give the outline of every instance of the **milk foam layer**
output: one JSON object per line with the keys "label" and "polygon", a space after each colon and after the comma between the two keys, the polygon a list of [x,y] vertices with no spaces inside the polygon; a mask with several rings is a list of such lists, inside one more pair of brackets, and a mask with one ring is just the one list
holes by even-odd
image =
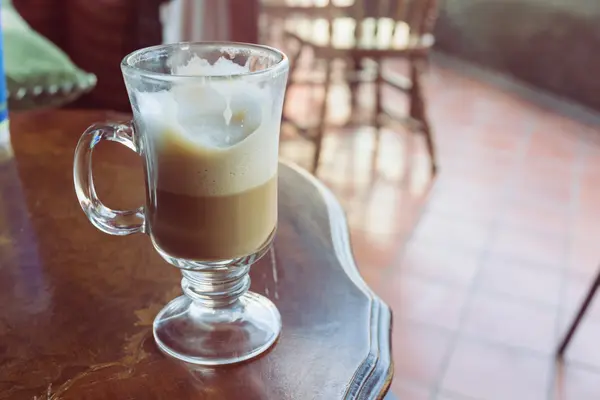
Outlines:
{"label": "milk foam layer", "polygon": [[[211,78],[187,80],[167,91],[135,93],[139,114],[138,119],[146,136],[147,151],[154,156],[154,165],[150,166],[156,170],[157,188],[175,193],[197,196],[227,195],[244,191],[263,184],[275,175],[277,169],[278,141],[280,122],[279,115],[273,112],[273,101],[267,89],[260,88],[257,84],[245,82],[238,78],[210,80]],[[177,69],[176,74],[205,76],[234,75],[249,71],[248,66],[241,66],[223,58],[211,65],[203,59],[195,58],[186,65]]]}

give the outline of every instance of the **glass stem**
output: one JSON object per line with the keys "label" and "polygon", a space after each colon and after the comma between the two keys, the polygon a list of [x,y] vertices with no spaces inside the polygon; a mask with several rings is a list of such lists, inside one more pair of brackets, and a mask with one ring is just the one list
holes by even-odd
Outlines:
{"label": "glass stem", "polygon": [[182,270],[183,277],[181,284],[184,294],[190,298],[197,306],[212,308],[218,308],[229,307],[248,291],[250,284],[249,269],[251,265],[245,265],[214,271],[200,271]]}

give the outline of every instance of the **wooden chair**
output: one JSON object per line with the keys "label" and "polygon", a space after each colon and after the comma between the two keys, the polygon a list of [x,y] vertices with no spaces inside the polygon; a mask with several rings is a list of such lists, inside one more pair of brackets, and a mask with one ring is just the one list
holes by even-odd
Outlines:
{"label": "wooden chair", "polygon": [[[292,10],[295,16],[286,20],[284,32],[286,45],[290,50],[291,74],[290,85],[294,84],[293,75],[297,62],[304,50],[310,49],[316,61],[324,64],[324,100],[318,112],[318,124],[314,129],[300,130],[303,135],[314,142],[315,150],[312,167],[314,173],[318,168],[328,108],[327,98],[332,79],[332,60],[343,60],[348,65],[346,79],[350,85],[352,96],[355,100],[357,84],[366,81],[375,83],[376,100],[375,111],[371,122],[376,128],[376,149],[378,148],[380,128],[387,116],[408,124],[413,130],[424,133],[433,175],[437,169],[435,146],[427,116],[421,81],[421,77],[428,54],[434,42],[432,31],[437,11],[437,0],[356,0],[352,6],[338,7],[330,1],[325,7],[311,8],[301,16],[302,11],[298,6]],[[385,83],[409,95],[408,117],[397,118],[397,113],[384,109],[382,101],[382,88]],[[409,63],[409,76],[404,77],[382,72],[382,60],[404,57]]]}
{"label": "wooden chair", "polygon": [[299,18],[305,21],[309,19],[323,19],[329,17],[331,12],[340,16],[348,15],[351,8],[350,6],[354,0],[261,0],[260,11],[260,39],[262,43],[271,43],[275,45],[279,45],[279,40],[283,34],[285,22]]}

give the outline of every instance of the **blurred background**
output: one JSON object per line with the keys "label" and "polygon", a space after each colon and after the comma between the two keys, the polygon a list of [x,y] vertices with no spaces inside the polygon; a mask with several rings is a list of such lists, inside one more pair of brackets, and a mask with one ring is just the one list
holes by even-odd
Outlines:
{"label": "blurred background", "polygon": [[281,156],[311,170],[332,189],[346,210],[355,257],[362,275],[372,289],[390,305],[394,314],[393,344],[395,375],[392,390],[402,400],[471,400],[600,399],[600,303],[593,299],[562,360],[555,353],[589,290],[597,287],[600,227],[600,93],[600,2],[593,0],[260,0],[14,0],[1,2],[6,49],[28,37],[38,46],[18,53],[26,60],[35,59],[29,75],[23,72],[22,63],[7,71],[12,110],[50,107],[93,108],[130,112],[118,63],[128,53],[143,46],[186,40],[229,40],[270,44],[286,51],[293,67],[282,126]]}

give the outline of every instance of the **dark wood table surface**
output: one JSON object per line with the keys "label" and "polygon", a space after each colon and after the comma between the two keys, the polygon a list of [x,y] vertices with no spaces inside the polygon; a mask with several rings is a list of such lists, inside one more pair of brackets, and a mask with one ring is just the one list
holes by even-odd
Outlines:
{"label": "dark wood table surface", "polygon": [[[161,354],[153,341],[151,325],[155,314],[180,292],[180,273],[157,256],[147,236],[112,237],[99,232],[90,224],[77,203],[73,188],[72,157],[79,135],[91,122],[128,118],[100,111],[52,111],[10,115],[13,156],[0,149],[0,364],[0,399],[301,399],[382,399],[390,384],[393,371],[390,352],[391,311],[367,287],[358,274],[351,253],[344,216],[336,200],[318,181],[296,168],[284,164],[280,165],[280,222],[273,250],[251,269],[252,289],[273,299],[283,316],[282,336],[268,353],[250,362],[223,367],[202,367],[180,364]],[[128,208],[141,204],[144,196],[141,160],[125,148],[107,143],[95,152],[94,167],[99,195],[112,207]]]}

